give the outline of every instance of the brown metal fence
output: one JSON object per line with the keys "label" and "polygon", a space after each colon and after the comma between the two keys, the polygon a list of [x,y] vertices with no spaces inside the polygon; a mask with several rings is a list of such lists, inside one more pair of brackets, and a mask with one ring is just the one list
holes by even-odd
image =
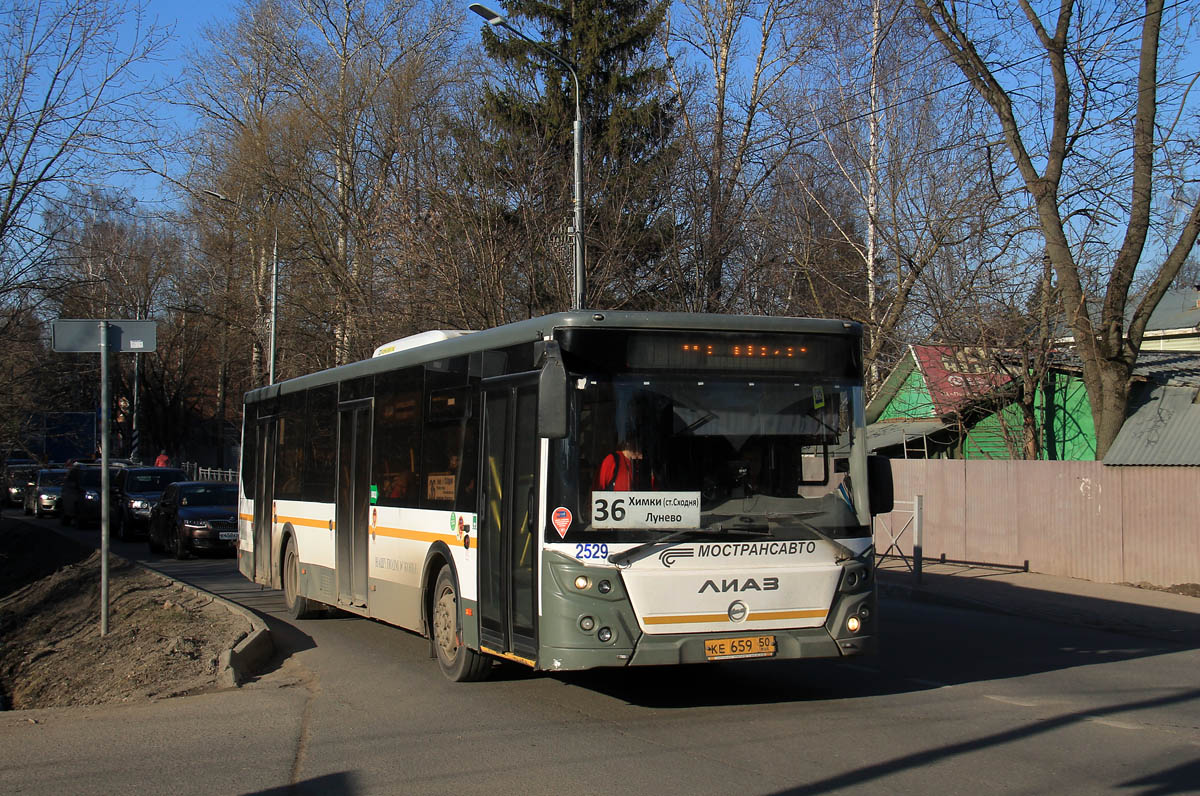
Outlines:
{"label": "brown metal fence", "polygon": [[[893,460],[897,507],[891,514],[876,518],[876,545],[879,550],[894,544],[893,537],[911,521],[913,496],[923,495],[923,557],[1021,567],[1027,561],[1030,571],[1102,582],[1147,582],[1158,586],[1200,582],[1200,522],[1196,521],[1200,494],[1200,467],[1107,467],[1098,462],[991,461],[964,460]],[[911,531],[899,534],[895,551],[911,557],[913,538]]]}

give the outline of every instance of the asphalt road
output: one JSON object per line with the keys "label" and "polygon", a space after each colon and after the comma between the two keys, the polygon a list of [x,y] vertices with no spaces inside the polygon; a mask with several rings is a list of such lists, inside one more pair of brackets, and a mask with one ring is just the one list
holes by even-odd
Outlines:
{"label": "asphalt road", "polygon": [[[1143,639],[1008,616],[892,600],[881,602],[882,654],[871,661],[839,662],[754,662],[537,676],[514,664],[501,665],[486,683],[454,684],[443,679],[424,639],[376,622],[346,616],[294,622],[285,618],[280,595],[243,580],[229,558],[178,562],[148,553],[145,545],[113,543],[113,550],[263,613],[285,652],[260,679],[239,690],[156,703],[153,708],[88,709],[88,720],[129,728],[123,739],[62,727],[66,714],[46,716],[55,733],[12,736],[28,746],[29,766],[12,769],[20,792],[169,792],[174,793],[637,794],[1012,793],[1080,793],[1179,794],[1200,792],[1200,651]],[[70,754],[72,731],[102,746]],[[54,775],[30,786],[40,755]],[[202,741],[181,749],[190,728],[203,728]],[[98,541],[95,531],[73,533]]]}

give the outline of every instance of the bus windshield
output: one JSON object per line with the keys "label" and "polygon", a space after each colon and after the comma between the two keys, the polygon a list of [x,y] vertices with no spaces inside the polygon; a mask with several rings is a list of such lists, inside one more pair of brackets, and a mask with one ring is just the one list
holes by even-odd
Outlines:
{"label": "bus windshield", "polygon": [[[767,534],[774,538],[848,538],[866,535],[847,474],[856,391],[850,381],[822,378],[814,374],[752,377],[707,371],[696,375],[678,372],[645,374],[575,375],[573,381],[578,424],[577,443],[565,443],[564,467],[551,469],[551,491],[562,489],[558,505],[577,506],[575,529],[588,531],[588,541],[643,541],[672,530],[720,528]],[[556,469],[565,475],[556,484]]]}

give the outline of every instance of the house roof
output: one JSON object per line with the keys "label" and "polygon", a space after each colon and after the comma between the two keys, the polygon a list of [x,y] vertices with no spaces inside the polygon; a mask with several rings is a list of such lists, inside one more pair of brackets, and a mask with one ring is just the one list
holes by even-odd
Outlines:
{"label": "house roof", "polygon": [[868,450],[872,452],[884,448],[902,444],[908,441],[931,435],[947,427],[946,423],[933,420],[889,420],[868,425],[867,430]]}
{"label": "house roof", "polygon": [[[1150,382],[1166,385],[1200,388],[1200,351],[1141,351],[1134,369],[1134,377]],[[1065,370],[1082,371],[1082,361],[1074,349],[1061,349],[1053,352],[1051,362],[1053,367]]]}
{"label": "house roof", "polygon": [[1146,328],[1146,332],[1172,330],[1195,329],[1200,325],[1200,290],[1193,288],[1178,290],[1168,290],[1151,315]]}
{"label": "house roof", "polygon": [[[1161,336],[1171,332],[1182,333],[1197,331],[1200,326],[1200,288],[1196,287],[1168,290],[1155,308],[1147,322],[1145,333],[1149,336]],[[1060,315],[1057,320],[1054,336],[1059,342],[1074,342],[1074,332],[1065,316]],[[1125,324],[1128,325],[1142,298],[1140,296],[1131,296],[1125,311]],[[1099,323],[1099,299],[1088,302],[1089,314],[1094,323]]]}
{"label": "house roof", "polygon": [[1103,460],[1104,465],[1143,465],[1200,466],[1200,404],[1195,403],[1197,392],[1196,387],[1159,384],[1146,393],[1145,398],[1133,410]]}
{"label": "house roof", "polygon": [[869,424],[877,421],[902,388],[914,369],[919,369],[931,402],[928,408],[929,419],[951,415],[969,403],[1010,381],[1010,376],[999,371],[988,352],[984,348],[944,345],[910,345],[901,359],[885,380],[867,407],[866,419]]}

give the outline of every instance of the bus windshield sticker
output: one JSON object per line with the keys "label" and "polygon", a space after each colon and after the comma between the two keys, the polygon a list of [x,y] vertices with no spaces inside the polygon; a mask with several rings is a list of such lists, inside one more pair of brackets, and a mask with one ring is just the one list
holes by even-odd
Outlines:
{"label": "bus windshield sticker", "polygon": [[378,502],[378,496],[379,492],[377,484],[370,484],[370,504],[375,506]]}
{"label": "bus windshield sticker", "polygon": [[427,499],[433,501],[453,501],[455,497],[456,479],[455,474],[430,474],[427,479]]}
{"label": "bus windshield sticker", "polygon": [[700,492],[673,492],[593,491],[592,496],[592,527],[598,529],[660,528],[667,529],[688,529],[700,527]]}
{"label": "bus windshield sticker", "polygon": [[812,388],[813,398],[813,409],[820,409],[825,407],[825,401],[823,387],[819,385],[817,385]]}
{"label": "bus windshield sticker", "polygon": [[564,538],[573,520],[572,513],[568,508],[560,506],[555,509],[552,514],[552,522],[560,537]]}

